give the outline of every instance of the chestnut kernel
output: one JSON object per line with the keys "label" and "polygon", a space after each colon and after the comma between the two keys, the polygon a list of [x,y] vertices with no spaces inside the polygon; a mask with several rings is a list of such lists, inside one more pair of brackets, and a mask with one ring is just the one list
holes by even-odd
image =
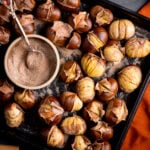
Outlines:
{"label": "chestnut kernel", "polygon": [[36,97],[33,91],[25,89],[18,91],[15,92],[14,96],[14,100],[21,106],[25,109],[29,109],[33,107],[35,105],[36,101]]}
{"label": "chestnut kernel", "polygon": [[64,111],[64,110],[61,106],[56,98],[52,96],[48,96],[46,97],[42,100],[38,110],[38,115],[39,113],[40,118],[44,120],[46,124],[50,125],[54,125],[59,123],[61,121]]}
{"label": "chestnut kernel", "polygon": [[4,81],[0,80],[0,100],[7,101],[9,101],[12,97],[14,93],[14,86],[7,81],[6,80]]}
{"label": "chestnut kernel", "polygon": [[92,145],[92,150],[111,150],[111,144],[107,141],[95,141]]}
{"label": "chestnut kernel", "polygon": [[6,118],[6,123],[9,127],[13,128],[15,127],[19,127],[22,123],[24,120],[24,112],[20,106],[18,104],[14,103],[11,103],[7,105],[4,110],[5,120]]}
{"label": "chestnut kernel", "polygon": [[109,78],[105,78],[97,82],[95,88],[97,94],[99,99],[105,102],[109,101],[110,100],[117,94],[118,90],[118,84],[117,82],[114,78],[110,77]]}
{"label": "chestnut kernel", "polygon": [[128,111],[125,101],[119,98],[116,98],[112,100],[111,101],[110,100],[106,109],[105,117],[108,122],[112,124],[117,124],[121,122],[122,121],[126,120],[127,114],[128,116]]}
{"label": "chestnut kernel", "polygon": [[69,61],[65,62],[62,66],[60,73],[61,78],[64,82],[69,83],[75,82],[76,81],[82,77],[83,75],[81,69],[79,65],[76,61]]}
{"label": "chestnut kernel", "polygon": [[87,128],[86,122],[79,116],[75,115],[76,116],[68,117],[67,117],[62,121],[61,126],[62,131],[66,134],[71,135],[80,135],[85,133]]}
{"label": "chestnut kernel", "polygon": [[113,137],[114,131],[112,127],[108,125],[109,124],[103,121],[99,121],[96,126],[93,127],[89,130],[91,130],[91,134],[94,139],[100,141],[98,140],[103,140],[103,141],[111,139]]}

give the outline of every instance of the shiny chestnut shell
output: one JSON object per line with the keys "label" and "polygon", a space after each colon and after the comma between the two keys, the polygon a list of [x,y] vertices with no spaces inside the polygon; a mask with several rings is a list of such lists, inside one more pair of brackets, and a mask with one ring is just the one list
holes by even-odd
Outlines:
{"label": "shiny chestnut shell", "polygon": [[[82,45],[82,49],[86,52],[96,53],[96,52],[100,50],[98,49],[102,47],[107,43],[108,39],[108,34],[105,28],[101,27],[97,27],[95,28],[87,34],[86,38],[84,39]],[[96,39],[94,41],[93,37],[91,40],[91,36],[92,36]]]}
{"label": "shiny chestnut shell", "polygon": [[75,11],[80,7],[81,1],[79,0],[57,0],[57,2],[62,8],[63,9],[69,11]]}
{"label": "shiny chestnut shell", "polygon": [[10,15],[9,11],[5,6],[1,5],[0,6],[0,25],[4,25],[5,23],[10,22]]}

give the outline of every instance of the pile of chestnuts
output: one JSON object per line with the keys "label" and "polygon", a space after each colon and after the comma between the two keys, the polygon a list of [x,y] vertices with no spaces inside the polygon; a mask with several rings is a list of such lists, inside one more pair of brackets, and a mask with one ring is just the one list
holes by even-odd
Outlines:
{"label": "pile of chestnuts", "polygon": [[[73,60],[69,60],[63,63],[60,69],[60,73],[58,78],[69,86],[75,86],[74,91],[66,90],[56,97],[53,95],[47,95],[41,99],[40,105],[37,101],[37,97],[34,91],[25,89],[15,90],[15,86],[5,80],[0,80],[0,100],[6,103],[4,110],[4,112],[6,123],[9,127],[14,128],[18,127],[24,122],[26,110],[27,111],[38,105],[37,115],[45,125],[41,130],[41,136],[49,147],[62,148],[66,148],[76,150],[111,150],[111,145],[109,141],[115,133],[113,127],[123,121],[125,121],[128,115],[128,111],[125,100],[117,94],[118,92],[129,93],[133,92],[140,86],[142,79],[142,72],[139,66],[134,64],[130,64],[114,72],[114,76],[107,76],[107,71],[108,63],[112,63],[113,65],[121,63],[126,57],[139,59],[145,57],[150,54],[150,42],[148,39],[135,37],[135,26],[131,20],[125,19],[114,19],[113,13],[110,10],[99,5],[92,6],[88,12],[82,9],[80,0],[47,0],[43,1],[29,0],[14,0],[15,4],[14,7],[17,13],[18,18],[26,34],[30,34],[35,33],[35,19],[39,20],[47,24],[44,35],[58,47],[64,47],[72,51],[75,49],[80,49],[82,53],[80,62]],[[0,4],[0,44],[8,44],[12,35],[8,25],[12,22],[13,28],[17,35],[20,36],[20,32],[16,23],[12,19],[8,9],[4,5]]]}

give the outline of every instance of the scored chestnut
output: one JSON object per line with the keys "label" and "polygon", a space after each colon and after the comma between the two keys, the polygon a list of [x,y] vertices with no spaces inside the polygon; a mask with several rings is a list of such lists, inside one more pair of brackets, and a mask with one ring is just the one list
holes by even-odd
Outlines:
{"label": "scored chestnut", "polygon": [[111,148],[111,144],[107,141],[96,141],[90,146],[92,146],[92,150],[113,150]]}
{"label": "scored chestnut", "polygon": [[118,90],[118,84],[116,80],[114,78],[110,77],[109,78],[105,78],[97,82],[95,88],[98,98],[103,101],[106,102],[110,100],[117,94]]}
{"label": "scored chestnut", "polygon": [[96,126],[95,126],[90,129],[91,133],[91,134],[94,139],[100,141],[98,140],[106,141],[112,138],[114,133],[114,131],[112,127],[108,125],[109,124],[103,121],[99,121]]}
{"label": "scored chestnut", "polygon": [[97,121],[101,120],[105,113],[105,111],[103,107],[103,103],[99,101],[95,100],[92,101],[87,104],[88,105],[84,107],[83,112],[83,117],[86,118],[84,119],[88,121],[99,122]]}
{"label": "scored chestnut", "polygon": [[84,39],[82,44],[82,48],[85,52],[89,52],[94,53],[99,52],[100,47],[101,49],[105,44],[106,46],[106,44],[108,40],[108,34],[105,28],[101,27],[97,27],[95,28],[87,34],[85,39]]}
{"label": "scored chestnut", "polygon": [[33,91],[32,90],[22,89],[24,90],[16,91],[15,90],[14,96],[14,100],[21,106],[25,109],[29,109],[33,107],[35,105],[36,101],[36,97]]}
{"label": "scored chestnut", "polygon": [[67,83],[72,83],[76,81],[82,77],[83,77],[83,75],[79,64],[75,61],[69,61],[65,62],[62,66],[62,67],[60,71],[60,76],[63,81]]}
{"label": "scored chestnut", "polygon": [[41,134],[45,141],[46,141],[47,145],[51,147],[62,148],[64,146],[65,140],[65,136],[59,128],[55,125],[51,126],[51,127],[49,130],[48,128],[42,129]]}
{"label": "scored chestnut", "polygon": [[36,17],[40,20],[48,22],[52,22],[60,19],[61,15],[61,13],[60,9],[56,6],[52,0],[47,0],[46,2],[41,4],[37,6],[36,13]]}
{"label": "scored chestnut", "polygon": [[81,2],[80,0],[57,0],[57,2],[61,7],[63,9],[69,11],[77,11],[80,6]]}
{"label": "scored chestnut", "polygon": [[68,22],[77,32],[81,33],[88,32],[92,27],[92,22],[90,18],[89,13],[88,13],[84,11],[85,12],[80,12],[76,14],[74,13],[68,17]]}
{"label": "scored chestnut", "polygon": [[[35,29],[34,16],[31,14],[18,14],[17,16],[19,20],[19,21],[23,28],[26,34],[30,34],[34,33]],[[19,28],[17,23],[14,21],[13,23],[15,31],[16,31],[16,33],[20,35],[21,34],[22,34]]]}
{"label": "scored chestnut", "polygon": [[112,124],[117,124],[121,122],[122,121],[126,120],[126,118],[128,114],[128,110],[126,104],[124,100],[119,98],[116,98],[112,100],[111,101],[110,100],[106,109],[105,117],[108,122]]}
{"label": "scored chestnut", "polygon": [[48,96],[46,97],[42,100],[38,110],[38,113],[41,119],[45,121],[46,124],[50,125],[54,125],[58,124],[61,120],[64,112],[64,110],[61,106],[57,99],[53,96]]}
{"label": "scored chestnut", "polygon": [[90,11],[91,18],[93,19],[95,24],[99,26],[105,25],[109,25],[112,21],[114,17],[113,16],[113,12],[112,14],[111,10],[105,8],[99,5],[96,5],[92,7]]}
{"label": "scored chestnut", "polygon": [[35,0],[13,0],[15,1],[16,9],[22,12],[25,11],[31,12],[35,7],[36,3]]}
{"label": "scored chestnut", "polygon": [[2,26],[0,26],[0,43],[3,44],[7,44],[8,43],[10,39],[11,33],[9,29]]}
{"label": "scored chestnut", "polygon": [[12,97],[14,93],[14,86],[11,84],[6,80],[4,81],[0,80],[0,100],[7,101],[9,101]]}
{"label": "scored chestnut", "polygon": [[21,107],[17,104],[13,102],[13,103],[8,104],[4,109],[4,115],[6,120],[6,124],[10,127],[12,128],[19,127],[22,123],[24,120],[24,112]]}

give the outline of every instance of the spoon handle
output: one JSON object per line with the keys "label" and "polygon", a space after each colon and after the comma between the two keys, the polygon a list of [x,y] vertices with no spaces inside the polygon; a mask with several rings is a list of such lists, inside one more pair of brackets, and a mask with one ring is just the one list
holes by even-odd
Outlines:
{"label": "spoon handle", "polygon": [[12,0],[10,0],[10,8],[11,14],[13,18],[16,22],[19,28],[20,29],[25,40],[27,45],[29,46],[30,50],[32,50],[29,40],[25,32],[24,31],[24,30],[21,24],[20,25],[20,21],[19,21],[17,16],[14,10]]}

